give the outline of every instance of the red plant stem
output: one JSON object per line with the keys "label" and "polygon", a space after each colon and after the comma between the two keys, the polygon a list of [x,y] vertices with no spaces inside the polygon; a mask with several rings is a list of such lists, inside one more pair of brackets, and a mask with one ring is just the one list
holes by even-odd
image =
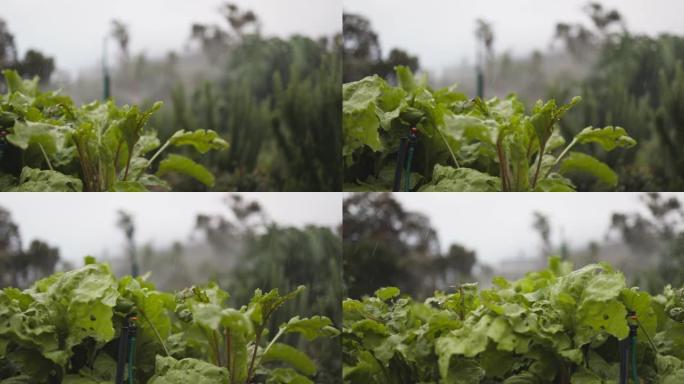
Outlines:
{"label": "red plant stem", "polygon": [[538,157],[537,168],[536,166],[535,174],[533,179],[532,188],[535,188],[539,174],[541,165],[543,158],[543,154],[545,146],[545,143],[540,146],[540,151]]}
{"label": "red plant stem", "polygon": [[258,345],[260,341],[261,335],[263,331],[263,325],[257,332],[254,345],[254,348],[248,371],[247,379],[247,383],[249,384],[251,380],[253,375],[253,371],[255,367],[255,363],[257,351],[258,349]]}
{"label": "red plant stem", "polygon": [[233,362],[232,343],[232,336],[230,328],[226,328],[224,332],[225,334],[226,350],[226,354],[227,358],[226,361],[226,367],[229,371],[230,377],[230,384],[234,383],[234,376],[235,378]]}
{"label": "red plant stem", "polygon": [[115,173],[118,174],[118,160],[120,152],[123,142],[120,139],[119,141],[115,155],[114,163]]}
{"label": "red plant stem", "polygon": [[131,157],[129,156],[126,167],[123,179],[123,181],[126,181],[129,170],[131,159]]}
{"label": "red plant stem", "polygon": [[502,187],[503,191],[510,191],[510,181],[508,175],[508,166],[505,157],[504,151],[501,144],[501,139],[499,139],[496,146],[497,150],[497,155],[499,158],[500,175],[502,180]]}

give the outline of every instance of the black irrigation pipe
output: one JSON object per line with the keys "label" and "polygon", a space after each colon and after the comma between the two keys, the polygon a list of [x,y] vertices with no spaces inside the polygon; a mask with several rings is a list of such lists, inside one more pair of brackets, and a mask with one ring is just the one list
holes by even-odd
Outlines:
{"label": "black irrigation pipe", "polygon": [[[637,335],[637,331],[640,324],[637,316],[634,311],[629,311],[627,316],[629,325],[629,334],[627,338],[619,341],[619,354],[620,358],[619,377],[619,384],[629,384],[630,369],[631,367],[632,378],[635,384],[640,383],[637,371],[636,347]],[[646,336],[650,338],[645,332]]]}
{"label": "black irrigation pipe", "polygon": [[[405,179],[403,191],[409,191],[410,187],[410,176],[413,157],[417,140],[417,128],[413,127],[409,130],[409,135],[400,139],[399,149],[397,153],[397,157],[393,187],[393,191],[396,192],[402,191],[402,180]],[[404,179],[402,176],[402,172],[406,172]]]}
{"label": "black irrigation pipe", "polygon": [[131,384],[134,382],[134,376],[135,347],[137,332],[137,326],[134,322],[138,319],[135,314],[128,314],[125,318],[122,325],[119,339],[117,361],[116,379],[115,384],[126,384],[124,377],[128,364],[128,383]]}

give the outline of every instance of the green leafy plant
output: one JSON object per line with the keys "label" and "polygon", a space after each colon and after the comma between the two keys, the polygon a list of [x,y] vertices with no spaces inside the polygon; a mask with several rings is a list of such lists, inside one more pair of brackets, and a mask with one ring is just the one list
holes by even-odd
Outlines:
{"label": "green leafy plant", "polygon": [[175,294],[158,291],[143,277],[126,276],[117,280],[106,264],[99,264],[87,257],[87,265],[77,270],[55,274],[37,282],[29,289],[22,291],[15,288],[6,288],[0,291],[0,383],[72,383],[89,384],[113,382],[116,369],[117,345],[123,320],[135,314],[138,329],[135,347],[134,368],[129,364],[135,382],[154,383],[311,383],[318,369],[312,359],[295,347],[279,342],[282,335],[295,332],[310,340],[320,337],[334,337],[339,333],[327,317],[293,318],[281,325],[276,335],[268,335],[268,319],[281,305],[301,293],[304,287],[282,296],[275,290],[265,293],[257,289],[250,303],[238,309],[229,308],[224,304],[230,295],[214,284],[190,288]]}
{"label": "green leafy plant", "polygon": [[[186,341],[188,347],[205,344],[210,352],[210,359],[213,365],[225,367],[225,376],[230,383],[252,383],[257,375],[268,379],[272,382],[280,382],[276,377],[287,377],[289,382],[313,383],[306,377],[316,374],[316,365],[307,355],[291,346],[277,342],[286,333],[299,333],[309,341],[321,337],[331,337],[337,335],[339,331],[332,327],[332,322],[326,317],[316,316],[309,318],[295,317],[280,325],[277,333],[268,338],[268,321],[275,311],[286,302],[293,299],[304,290],[303,286],[281,297],[276,289],[264,294],[260,289],[256,291],[250,303],[239,310],[223,307],[223,303],[228,299],[228,295],[215,286],[206,289],[192,288],[178,293],[176,297],[177,305],[176,312],[181,319],[187,323],[186,334],[191,335]],[[269,369],[263,364],[270,361],[281,361],[287,363],[294,368],[281,368]],[[173,374],[173,367],[164,376]],[[193,378],[185,375],[186,381]],[[163,376],[157,375],[153,380],[158,379]]]}
{"label": "green leafy plant", "polygon": [[158,102],[145,112],[137,106],[118,107],[113,101],[102,102],[96,101],[77,108],[70,98],[55,92],[41,92],[38,88],[38,79],[22,80],[15,71],[5,70],[4,74],[8,88],[8,93],[0,97],[0,130],[6,132],[4,139],[9,147],[2,153],[1,188],[8,191],[131,191],[168,190],[170,186],[160,177],[167,173],[174,172],[189,176],[208,186],[214,185],[214,177],[205,167],[184,156],[173,154],[160,161],[156,174],[149,172],[158,158],[170,147],[189,146],[203,154],[211,150],[225,150],[229,145],[212,130],[176,131],[162,146],[154,131],[144,130],[148,120],[162,105]]}
{"label": "green leafy plant", "polygon": [[664,294],[667,300],[665,308],[665,313],[671,318],[675,321],[684,322],[684,287],[680,289],[675,290],[670,287],[668,285],[665,289]]}
{"label": "green leafy plant", "polygon": [[396,287],[380,288],[374,296],[358,300],[346,299],[343,304],[344,315],[343,336],[344,381],[348,383],[389,383],[426,382],[438,383],[578,383],[582,384],[615,382],[618,377],[618,340],[627,338],[629,331],[627,311],[635,311],[639,321],[637,340],[637,371],[641,382],[676,383],[684,379],[684,324],[680,316],[682,290],[675,291],[668,287],[663,295],[652,296],[635,288],[627,288],[623,274],[606,264],[592,264],[573,271],[572,265],[557,258],[551,258],[548,269],[530,273],[520,280],[512,282],[499,277],[494,279],[492,288],[480,290],[474,283],[457,287],[453,293],[438,292],[423,302],[417,302],[406,296],[402,296]]}
{"label": "green leafy plant", "polygon": [[397,67],[396,71],[399,87],[393,87],[376,75],[343,86],[343,125],[345,173],[346,190],[387,190],[391,186],[400,139],[408,134],[409,128],[417,127],[419,138],[413,162],[406,171],[410,174],[405,190],[436,191],[574,191],[575,187],[570,177],[577,175],[594,177],[606,188],[615,188],[618,184],[617,174],[605,164],[585,153],[572,151],[577,144],[596,143],[606,151],[634,146],[636,142],[621,127],[585,128],[567,144],[557,129],[558,123],[565,113],[581,101],[577,96],[567,104],[558,106],[554,100],[537,102],[528,116],[524,106],[514,94],[504,99],[495,98],[488,100],[470,99],[455,90],[455,86],[438,90],[428,87],[426,78],[418,79],[405,67]]}

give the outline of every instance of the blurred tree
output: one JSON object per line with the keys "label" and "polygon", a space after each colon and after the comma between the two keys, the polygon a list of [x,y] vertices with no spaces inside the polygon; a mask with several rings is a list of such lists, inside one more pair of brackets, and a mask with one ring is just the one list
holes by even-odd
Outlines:
{"label": "blurred tree", "polygon": [[21,266],[19,274],[22,280],[21,286],[28,286],[33,282],[39,279],[50,275],[54,272],[60,257],[60,253],[58,248],[52,247],[47,243],[40,240],[34,240],[29,244],[29,248],[25,250],[21,259]]}
{"label": "blurred tree", "polygon": [[404,66],[410,68],[414,71],[419,68],[419,61],[417,56],[414,56],[401,49],[393,48],[386,59],[380,61],[374,66],[375,70],[375,73],[382,77],[388,78],[392,81],[396,80],[394,77],[396,76],[394,68],[397,66]]}
{"label": "blurred tree", "polygon": [[146,56],[144,52],[139,53],[141,54],[136,55],[134,60],[133,77],[138,83],[143,80],[145,75],[146,69],[148,65],[148,61]]}
{"label": "blurred tree", "polygon": [[358,80],[364,77],[372,74],[372,67],[382,59],[381,50],[377,33],[373,31],[369,20],[361,15],[345,13],[343,15],[343,61],[344,65],[343,74],[343,82],[348,82]]}
{"label": "blurred tree", "polygon": [[621,14],[615,9],[607,10],[600,3],[594,2],[590,2],[585,6],[584,11],[591,19],[594,26],[605,39],[610,33],[610,26],[618,26],[621,33],[626,32],[626,27]]}
{"label": "blurred tree", "polygon": [[598,258],[600,249],[600,247],[599,243],[595,241],[591,241],[588,246],[588,257],[587,264],[596,263],[598,262]]}
{"label": "blurred tree", "polygon": [[542,241],[542,249],[541,256],[544,260],[550,255],[552,251],[551,237],[551,228],[548,216],[540,212],[535,211],[533,214],[533,222],[532,227],[539,235]]}
{"label": "blurred tree", "polygon": [[[640,281],[653,292],[659,292],[665,284],[671,284],[676,287],[684,284],[684,219],[684,211],[678,198],[673,196],[665,197],[659,193],[652,192],[641,196],[641,201],[647,209],[648,215],[644,215],[640,213],[613,213],[610,230],[618,232],[625,243],[643,255],[652,255],[659,258],[654,273],[643,274],[646,278]],[[635,260],[637,264],[641,260]]]}
{"label": "blurred tree", "polygon": [[579,59],[583,58],[587,50],[593,46],[595,37],[593,33],[583,25],[579,24],[574,25],[565,23],[557,23],[555,33],[554,40],[559,40],[563,42],[567,51],[571,53],[574,57]]}
{"label": "blurred tree", "polygon": [[471,251],[460,245],[456,244],[452,244],[445,258],[448,262],[447,267],[453,269],[460,274],[464,276],[471,276],[473,268],[476,264],[477,260],[475,251]]}
{"label": "blurred tree", "polygon": [[376,289],[383,286],[397,286],[404,292],[419,296],[430,294],[435,289],[446,289],[470,277],[476,261],[476,254],[459,245],[452,245],[446,255],[441,254],[436,230],[432,227],[428,218],[422,214],[405,210],[392,194],[370,193],[358,193],[345,198],[343,205],[343,259],[345,287],[350,298],[373,294]]}
{"label": "blurred tree", "polygon": [[422,288],[424,276],[417,272],[415,267],[425,258],[434,256],[439,250],[435,230],[431,227],[427,217],[419,213],[405,211],[399,202],[395,200],[391,194],[381,194],[361,193],[348,196],[343,203],[343,229],[344,275],[348,297],[358,298],[367,294],[372,294],[379,287],[391,285],[398,286],[406,293],[418,293]]}
{"label": "blurred tree", "polygon": [[433,273],[436,278],[431,290],[439,289],[446,290],[453,286],[457,285],[472,278],[473,269],[477,262],[476,253],[458,244],[452,244],[446,254],[437,258],[432,264]]}
{"label": "blurred tree", "polygon": [[225,18],[235,34],[240,37],[241,37],[248,33],[255,34],[260,34],[261,24],[256,14],[250,10],[242,10],[234,3],[225,3],[221,6],[220,11]]}
{"label": "blurred tree", "polygon": [[492,58],[494,54],[493,46],[495,37],[493,29],[490,23],[482,19],[477,19],[476,22],[475,36],[479,43],[482,48],[482,52],[484,55],[485,60],[481,61],[484,66],[485,62]]}
{"label": "blurred tree", "polygon": [[342,52],[343,58],[343,83],[359,80],[364,77],[375,74],[387,78],[394,76],[394,67],[398,65],[405,65],[415,72],[419,69],[419,61],[417,57],[397,48],[392,49],[388,57],[383,59],[377,33],[372,29],[370,21],[361,15],[344,13],[343,18]]}
{"label": "blurred tree", "polygon": [[[295,60],[289,71],[289,82],[284,83],[280,73],[274,73],[275,93],[275,112],[272,122],[273,133],[277,147],[285,160],[281,163],[285,179],[284,190],[321,190],[334,191],[342,189],[342,163],[340,154],[342,150],[341,124],[342,114],[340,106],[342,102],[340,89],[342,81],[342,66],[338,55],[334,52],[329,55],[325,55],[316,69],[308,69],[304,63],[312,60]],[[314,49],[305,47],[313,42],[304,40],[297,43],[302,45],[300,54]]]}
{"label": "blurred tree", "polygon": [[476,22],[475,37],[478,42],[476,55],[477,87],[477,96],[483,98],[485,97],[485,76],[490,84],[494,83],[493,74],[494,53],[493,46],[495,37],[491,24],[483,19],[477,19]]}
{"label": "blurred tree", "polygon": [[247,36],[252,36],[256,37],[260,36],[261,23],[258,17],[253,11],[240,9],[236,4],[228,2],[222,4],[219,8],[219,12],[225,19],[230,30],[225,29],[222,25],[197,23],[193,24],[191,30],[191,39],[199,42],[203,51],[212,63],[216,63],[221,59],[225,58],[228,50],[231,44],[238,44]]}
{"label": "blurred tree", "polygon": [[235,242],[238,238],[247,237],[252,237],[256,231],[266,228],[269,224],[270,220],[258,202],[246,200],[240,194],[231,194],[222,199],[232,214],[234,220],[230,220],[221,214],[210,215],[202,214],[198,215],[196,219],[195,230],[202,232],[211,245],[218,251],[224,250],[230,247],[231,242]]}
{"label": "blurred tree", "polygon": [[[626,26],[620,13],[616,9],[606,10],[600,3],[590,2],[583,9],[584,13],[591,19],[593,29],[580,23],[557,23],[553,41],[559,40],[563,42],[567,51],[571,53],[576,59],[586,59],[591,52],[605,44],[614,41],[615,38],[626,32]],[[618,26],[619,30],[615,31],[614,26]]]}
{"label": "blurred tree", "polygon": [[[282,227],[270,222],[262,234],[248,237],[245,249],[236,261],[236,267],[232,273],[219,280],[222,286],[227,287],[235,304],[247,302],[257,287],[266,290],[276,288],[282,292],[288,292],[303,284],[308,288],[298,299],[285,305],[273,318],[271,332],[277,332],[276,325],[287,320],[294,315],[307,316],[322,314],[331,318],[337,326],[341,326],[342,273],[341,268],[342,259],[341,240],[330,228],[311,226],[302,229],[291,227]],[[327,383],[341,383],[341,343],[329,340],[310,342],[295,336],[290,339],[313,354],[322,365],[316,382]]]}
{"label": "blurred tree", "polygon": [[203,53],[209,58],[210,62],[215,63],[223,56],[227,50],[228,44],[230,38],[229,34],[220,27],[215,25],[208,25],[197,23],[192,25],[191,34],[191,39],[199,41],[201,45]]}
{"label": "blurred tree", "polygon": [[127,243],[128,255],[131,266],[131,272],[132,276],[138,276],[140,271],[136,253],[135,234],[135,224],[131,214],[123,210],[119,210],[118,215],[117,226],[121,229],[125,236]]}
{"label": "blurred tree", "polygon": [[58,248],[52,247],[40,240],[32,240],[27,250],[22,250],[22,242],[18,225],[13,222],[10,212],[0,206],[0,288],[10,286],[20,288],[27,288],[35,281],[54,273],[60,257]]}
{"label": "blurred tree", "polygon": [[205,82],[188,96],[180,83],[172,95],[173,110],[176,129],[206,128],[216,130],[231,143],[230,151],[211,154],[198,160],[217,174],[216,190],[299,190],[333,191],[341,189],[341,158],[337,155],[341,150],[341,113],[340,109],[341,63],[337,46],[331,46],[327,39],[319,40],[298,36],[285,40],[278,38],[263,38],[256,34],[246,34],[232,46],[219,82]]}
{"label": "blurred tree", "polygon": [[[599,45],[599,55],[590,73],[585,79],[551,87],[548,97],[560,99],[579,94],[584,99],[581,104],[567,114],[560,124],[564,135],[571,136],[588,125],[599,126],[624,126],[639,143],[635,150],[605,152],[593,145],[588,149],[590,153],[616,170],[624,190],[659,191],[684,190],[684,154],[681,150],[684,145],[684,106],[684,38],[664,34],[655,38],[643,35],[633,35],[625,31],[620,34],[614,32],[606,33],[611,37]],[[577,179],[579,190],[601,190],[592,180]],[[617,20],[616,16],[607,15],[606,20]]]}
{"label": "blurred tree", "polygon": [[123,62],[127,62],[129,57],[129,51],[130,35],[128,26],[121,21],[116,19],[111,21],[111,30],[110,34],[116,41],[119,47],[121,54],[121,58]]}
{"label": "blurred tree", "polygon": [[476,37],[485,49],[488,54],[492,54],[493,50],[494,37],[494,33],[490,23],[482,19],[476,19],[476,28],[475,33]]}
{"label": "blurred tree", "polygon": [[[548,79],[545,67],[545,58],[541,51],[535,49],[530,56],[529,63],[527,67],[527,77],[529,80],[526,85],[526,89],[524,89],[524,95],[537,94],[543,93],[543,90],[547,88]],[[515,72],[511,70],[511,71],[504,73],[503,72],[501,77],[509,79],[515,76]]]}
{"label": "blurred tree", "polygon": [[55,69],[54,59],[50,57],[44,56],[41,52],[31,49],[26,52],[23,60],[18,65],[17,69],[23,76],[30,77],[39,76],[41,83],[45,84],[50,80],[43,80],[46,79],[50,79],[51,75]]}
{"label": "blurred tree", "polygon": [[659,193],[653,192],[641,195],[640,199],[647,209],[650,216],[645,216],[640,213],[613,213],[611,220],[610,231],[617,231],[625,243],[634,248],[644,252],[655,252],[666,242],[672,241],[678,234],[679,227],[684,217],[684,212],[677,197],[664,197]]}
{"label": "blurred tree", "polygon": [[673,239],[667,242],[664,250],[661,256],[659,265],[656,270],[658,274],[656,282],[651,281],[649,285],[654,292],[658,292],[662,286],[669,284],[675,287],[679,287],[684,286],[684,232],[678,232]]}
{"label": "blurred tree", "polygon": [[12,66],[18,60],[18,56],[13,34],[9,31],[7,23],[4,20],[0,19],[0,67],[4,68],[8,68]]}
{"label": "blurred tree", "polygon": [[269,221],[267,214],[263,210],[260,204],[256,201],[251,201],[244,199],[242,195],[236,194],[232,194],[227,196],[224,200],[231,210],[242,230],[247,233],[252,234],[254,230],[265,226]]}
{"label": "blurred tree", "polygon": [[[14,36],[9,30],[6,22],[0,18],[0,70],[9,69],[13,69],[17,71],[24,77],[29,77],[40,76],[40,84],[48,84],[51,76],[55,68],[55,63],[53,58],[44,55],[40,52],[30,48],[25,54],[23,60],[20,60],[15,42]],[[4,83],[4,79],[0,79],[0,83]]]}
{"label": "blurred tree", "polygon": [[22,248],[21,238],[19,232],[19,227],[12,220],[11,213],[0,206],[0,267],[1,275],[0,286],[17,286],[17,259],[20,257]]}

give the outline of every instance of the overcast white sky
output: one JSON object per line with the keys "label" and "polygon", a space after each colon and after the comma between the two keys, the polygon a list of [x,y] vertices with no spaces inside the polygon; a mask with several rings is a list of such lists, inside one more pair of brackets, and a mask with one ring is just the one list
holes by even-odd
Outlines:
{"label": "overcast white sky", "polygon": [[[589,20],[582,12],[582,8],[589,0],[565,0],[559,1],[539,0],[342,0],[345,12],[359,13],[369,18],[373,27],[379,34],[384,54],[394,47],[401,47],[419,56],[423,68],[440,73],[445,66],[457,64],[467,58],[472,64],[476,45],[474,35],[475,19],[482,18],[492,23],[495,34],[495,48],[497,52],[510,51],[516,56],[527,55],[535,49],[544,49],[548,47],[557,22],[582,22],[586,24]],[[684,34],[684,0],[600,0],[604,7],[619,9],[630,31],[642,33],[655,34],[666,31],[679,34]]]}
{"label": "overcast white sky", "polygon": [[[15,222],[19,225],[22,238],[25,244],[36,237],[59,247],[63,258],[78,263],[88,254],[101,255],[104,249],[108,249],[110,256],[117,255],[124,246],[124,236],[116,226],[118,209],[124,209],[133,214],[137,227],[136,240],[141,244],[150,242],[156,246],[168,246],[174,241],[187,239],[195,224],[196,215],[200,213],[231,215],[221,200],[228,194],[220,193],[80,193],[76,194],[60,193],[1,193],[0,206],[10,211]],[[258,201],[273,220],[283,225],[303,226],[307,224],[314,224],[335,227],[342,222],[342,193],[242,193],[246,199]]]}
{"label": "overcast white sky", "polygon": [[[129,25],[131,37],[130,49],[133,54],[144,50],[150,56],[162,56],[171,50],[180,51],[188,38],[192,22],[226,24],[217,11],[223,0],[7,0],[1,0],[0,17],[8,21],[9,29],[14,34],[21,56],[28,49],[33,48],[56,57],[58,68],[65,69],[73,74],[80,68],[97,65],[101,62],[102,40],[110,31],[110,22],[114,17]],[[288,36],[295,33],[316,36],[328,35],[341,31],[341,0],[229,0],[244,9],[253,9],[261,19],[263,31],[266,35]],[[116,48],[112,43],[111,49],[112,55]]]}
{"label": "overcast white sky", "polygon": [[[560,238],[560,227],[571,245],[586,247],[589,241],[603,239],[613,212],[644,211],[636,193],[406,193],[395,193],[396,197],[406,209],[426,214],[437,231],[443,248],[455,242],[475,250],[480,260],[493,264],[504,258],[515,257],[524,252],[528,256],[541,246],[538,234],[532,230],[532,212],[539,211],[549,216],[553,230],[553,240],[557,245]],[[156,193],[144,194],[104,193],[59,194],[55,193],[1,193],[0,206],[11,211],[14,221],[19,224],[24,243],[37,238],[59,246],[63,257],[79,263],[86,254],[102,255],[103,249],[108,249],[110,256],[118,254],[124,246],[123,234],[115,226],[118,210],[124,208],[134,215],[138,231],[137,236],[140,244],[149,242],[158,247],[168,246],[174,241],[188,239],[199,213],[231,215],[222,203],[225,193]],[[309,223],[330,226],[340,225],[342,218],[342,193],[244,193],[244,198],[258,200],[273,220],[283,225],[302,226]],[[673,194],[684,202],[684,193]]]}
{"label": "overcast white sky", "polygon": [[[504,258],[516,257],[522,254],[536,257],[535,250],[541,247],[539,236],[532,228],[533,212],[538,211],[547,215],[550,219],[554,244],[559,244],[561,227],[570,245],[586,247],[591,240],[601,241],[609,226],[611,214],[615,212],[645,212],[640,202],[638,193],[432,193],[428,196],[424,193],[396,193],[397,198],[406,209],[425,213],[431,220],[432,225],[438,232],[442,248],[446,250],[451,243],[458,243],[476,251],[479,260],[492,264]],[[680,200],[684,202],[684,193],[676,193]]]}

